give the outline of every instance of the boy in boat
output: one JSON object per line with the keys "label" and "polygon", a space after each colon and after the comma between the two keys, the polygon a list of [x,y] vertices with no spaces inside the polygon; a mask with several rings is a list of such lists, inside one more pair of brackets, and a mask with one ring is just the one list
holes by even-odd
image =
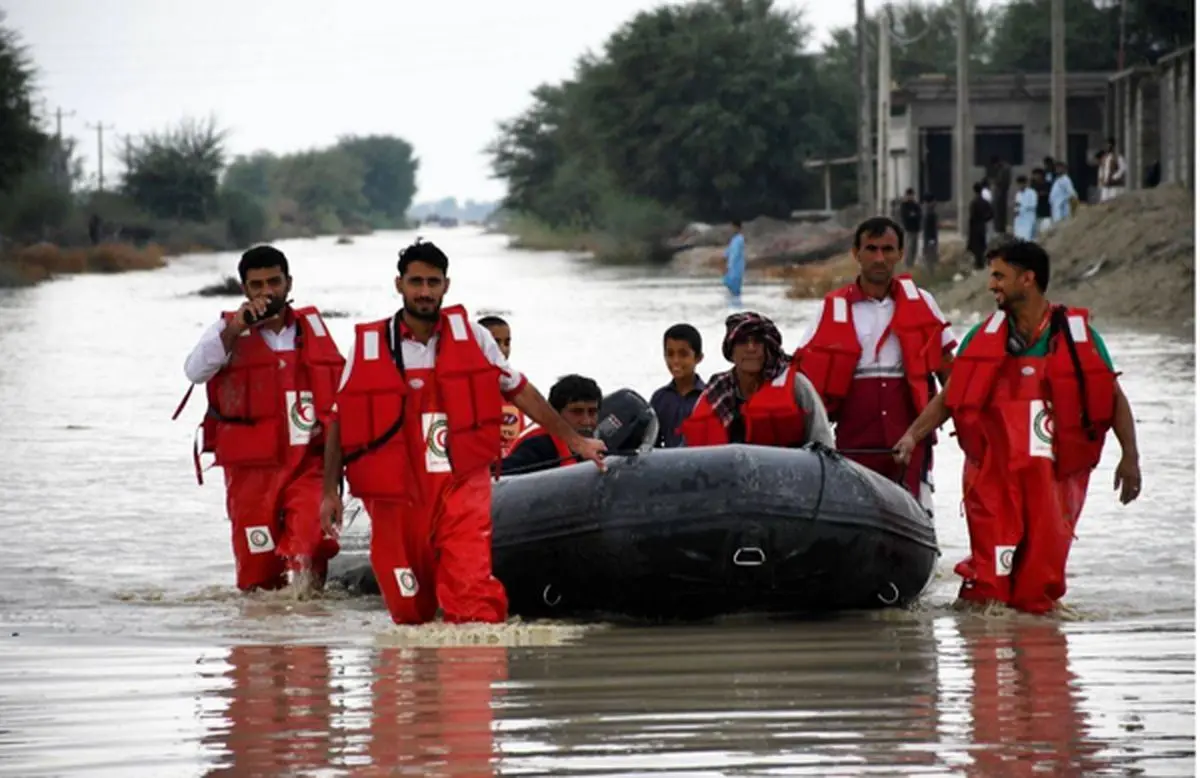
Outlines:
{"label": "boy in boat", "polygon": [[694,371],[703,358],[701,334],[690,324],[680,323],[671,326],[664,332],[663,343],[664,360],[672,377],[672,381],[656,390],[651,396],[650,403],[659,421],[658,447],[679,447],[683,441],[678,429],[691,413],[706,384]]}
{"label": "boy in boat", "polygon": [[[501,456],[505,457],[510,454],[517,440],[529,425],[528,419],[513,403],[506,401],[502,409],[503,414],[501,429]],[[510,359],[511,341],[511,329],[507,321],[498,316],[489,315],[480,318],[477,323],[491,333],[505,359]]]}
{"label": "boy in boat", "polygon": [[[548,398],[550,404],[577,433],[585,438],[593,437],[596,430],[602,394],[600,387],[593,379],[572,374],[561,378],[551,388]],[[531,427],[518,441],[513,450],[501,463],[501,475],[522,474],[575,464],[578,460],[563,440],[540,427]]]}

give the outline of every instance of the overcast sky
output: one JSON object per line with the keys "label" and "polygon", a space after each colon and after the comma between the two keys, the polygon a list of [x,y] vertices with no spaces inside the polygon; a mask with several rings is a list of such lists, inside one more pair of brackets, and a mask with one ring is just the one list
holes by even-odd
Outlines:
{"label": "overcast sky", "polygon": [[[113,150],[122,134],[162,129],[186,116],[213,116],[230,130],[230,151],[241,154],[260,149],[285,152],[329,144],[342,134],[395,133],[413,144],[420,159],[418,201],[447,197],[493,199],[503,195],[502,183],[491,179],[483,147],[494,137],[496,123],[525,109],[530,91],[540,83],[568,78],[578,55],[601,46],[608,35],[638,11],[663,4],[652,0],[340,0],[205,0],[0,0],[9,27],[19,31],[37,64],[50,128],[55,108],[64,109],[63,134],[81,138],[89,172],[95,174],[97,135],[85,125],[105,124],[106,177],[120,172]],[[853,2],[779,0],[782,7],[804,7],[818,42],[826,40],[830,29],[854,22]],[[868,0],[869,12],[882,0]]]}

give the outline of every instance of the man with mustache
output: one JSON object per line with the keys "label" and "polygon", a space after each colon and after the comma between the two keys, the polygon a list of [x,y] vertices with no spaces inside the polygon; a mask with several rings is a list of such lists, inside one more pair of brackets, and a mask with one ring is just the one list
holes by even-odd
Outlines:
{"label": "man with mustache", "polygon": [[[904,256],[904,231],[888,217],[871,217],[857,226],[851,251],[861,270],[852,284],[827,294],[819,322],[804,335],[796,354],[800,367],[819,393],[836,428],[836,446],[860,464],[891,479],[899,474],[889,450],[936,393],[935,377],[945,380],[950,366],[954,337],[932,294],[917,287],[910,275],[893,275]],[[932,439],[926,443],[904,472],[904,484],[927,511],[932,511]]]}
{"label": "man with mustache", "polygon": [[1088,310],[1052,304],[1045,296],[1050,276],[1048,255],[1037,243],[1016,240],[989,251],[989,285],[1000,309],[966,335],[946,385],[897,441],[896,460],[907,462],[921,439],[953,417],[958,441],[964,453],[963,496],[972,553],[954,568],[964,580],[958,597],[972,603],[999,602],[1031,614],[1051,611],[1066,592],[1065,566],[1092,472],[1100,459],[1108,430],[1115,432],[1123,451],[1113,479],[1123,505],[1139,497],[1141,478],[1133,415],[1103,341],[1088,322]]}
{"label": "man with mustache", "polygon": [[462,306],[441,307],[449,286],[447,257],[435,244],[419,241],[401,251],[395,285],[404,306],[390,318],[357,325],[354,351],[347,362],[325,451],[325,494],[321,509],[322,524],[333,533],[341,524],[341,500],[338,492],[344,468],[351,492],[362,499],[372,522],[370,561],[393,621],[413,625],[432,621],[440,605],[446,622],[503,622],[507,617],[507,598],[502,584],[493,577],[491,564],[490,467],[500,456],[503,400],[509,400],[579,455],[603,469],[604,443],[581,436],[504,357],[488,329],[470,321]]}

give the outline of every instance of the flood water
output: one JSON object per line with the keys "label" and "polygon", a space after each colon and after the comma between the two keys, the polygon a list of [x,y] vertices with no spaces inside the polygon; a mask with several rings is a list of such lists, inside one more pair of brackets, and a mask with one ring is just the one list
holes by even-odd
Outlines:
{"label": "flood water", "polygon": [[[0,519],[7,528],[0,578],[0,775],[226,776],[443,775],[1194,775],[1195,688],[1194,591],[1194,348],[1191,343],[1104,329],[1103,311],[1096,312],[1139,422],[1145,495],[1122,509],[1111,489],[1120,447],[1111,438],[1095,476],[1068,572],[1070,619],[968,614],[950,608],[958,584],[951,567],[966,554],[965,524],[958,511],[960,454],[949,438],[936,451],[937,523],[942,554],[933,586],[913,611],[850,615],[789,624],[744,617],[701,626],[629,626],[514,623],[498,627],[393,628],[378,599],[331,596],[301,603],[286,593],[237,595],[219,470],[197,487],[191,465],[192,433],[202,409],[196,398],[178,423],[169,418],[185,388],[182,360],[225,302],[189,293],[236,270],[236,254],[183,257],[164,270],[130,275],[76,277],[0,295]],[[710,353],[700,372],[721,370],[722,319],[733,310],[718,279],[679,279],[664,271],[601,267],[565,255],[510,252],[501,236],[437,229],[425,232],[451,255],[451,298],[476,315],[499,312],[514,325],[513,363],[545,391],[564,372],[590,373],[606,392],[628,385],[647,395],[665,380],[660,333],[677,320],[698,325]],[[296,302],[348,314],[328,323],[345,351],[355,322],[393,312],[396,251],[414,236],[390,232],[336,247],[331,239],[280,244],[292,260]],[[819,304],[785,300],[781,286],[748,286],[741,306],[770,314],[792,344]],[[968,323],[952,316],[960,337]]]}

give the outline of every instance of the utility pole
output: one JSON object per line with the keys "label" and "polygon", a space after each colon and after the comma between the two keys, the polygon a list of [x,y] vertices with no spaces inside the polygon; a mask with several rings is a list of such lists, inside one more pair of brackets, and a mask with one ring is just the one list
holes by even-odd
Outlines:
{"label": "utility pole", "polygon": [[98,181],[98,191],[104,192],[104,150],[103,133],[105,129],[113,129],[116,125],[109,125],[105,126],[102,121],[94,125],[90,124],[85,125],[90,129],[95,129],[97,132],[98,143],[97,147]]}
{"label": "utility pole", "polygon": [[67,176],[67,154],[63,143],[62,122],[64,116],[71,117],[75,115],[75,110],[65,114],[61,106],[55,109],[55,137],[56,141],[55,156],[55,168],[54,173],[55,179],[59,186],[63,186],[66,182]]}
{"label": "utility pole", "polygon": [[889,181],[888,170],[890,159],[889,139],[891,109],[890,105],[891,69],[891,40],[890,7],[886,5],[879,10],[878,43],[878,79],[876,171],[877,200],[877,214],[889,214]]}
{"label": "utility pole", "polygon": [[968,0],[956,0],[957,38],[957,75],[955,157],[954,163],[955,181],[954,191],[957,203],[957,222],[958,230],[966,239],[968,230],[968,194],[971,190],[969,167],[970,161],[968,153],[970,136],[968,26]]}
{"label": "utility pole", "polygon": [[858,197],[860,206],[869,208],[872,201],[873,189],[871,170],[871,110],[867,22],[865,7],[865,0],[857,0],[856,7],[857,16],[856,27],[859,87],[858,158]]}
{"label": "utility pole", "polygon": [[1119,11],[1119,34],[1118,47],[1117,72],[1125,70],[1125,53],[1126,31],[1126,0],[1120,0]]}
{"label": "utility pole", "polygon": [[1051,46],[1052,50],[1051,63],[1051,156],[1056,160],[1065,160],[1066,156],[1067,134],[1065,40],[1064,0],[1051,0]]}

